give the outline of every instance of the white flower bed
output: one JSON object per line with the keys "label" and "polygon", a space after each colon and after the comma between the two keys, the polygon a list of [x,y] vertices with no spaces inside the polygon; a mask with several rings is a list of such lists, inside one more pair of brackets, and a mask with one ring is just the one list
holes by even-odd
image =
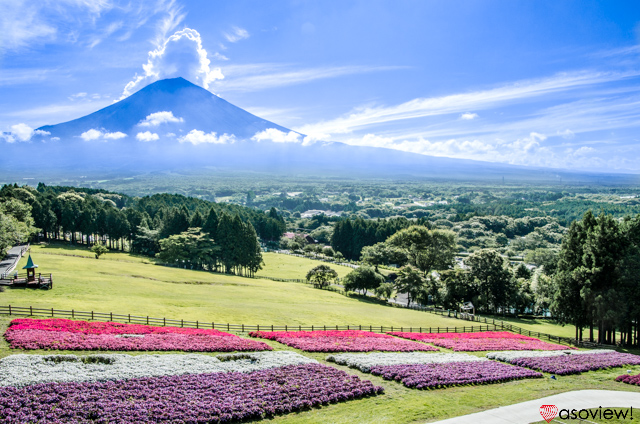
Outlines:
{"label": "white flower bed", "polygon": [[413,352],[409,353],[382,353],[360,354],[349,353],[329,355],[325,360],[341,365],[346,365],[353,368],[357,368],[364,372],[370,372],[371,367],[375,366],[396,365],[422,364],[460,362],[486,361],[488,359],[467,354],[455,353],[434,353]]}
{"label": "white flower bed", "polygon": [[485,356],[489,359],[497,360],[505,362],[509,362],[517,358],[532,357],[549,357],[567,355],[597,354],[603,354],[613,352],[610,350],[587,350],[583,351],[573,350],[564,350],[562,351],[506,351],[488,352]]}
{"label": "white flower bed", "polygon": [[0,359],[0,386],[14,386],[18,387],[47,382],[91,382],[171,375],[194,374],[225,372],[248,372],[291,365],[298,365],[318,362],[294,352],[285,351],[267,352],[245,353],[213,356],[194,354],[139,355],[135,356],[124,354],[104,354],[84,356],[68,355],[13,355]]}

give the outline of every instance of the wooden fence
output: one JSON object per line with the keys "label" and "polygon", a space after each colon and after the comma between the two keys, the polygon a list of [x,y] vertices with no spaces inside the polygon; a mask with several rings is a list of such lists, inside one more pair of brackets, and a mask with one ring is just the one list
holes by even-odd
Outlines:
{"label": "wooden fence", "polygon": [[432,333],[449,333],[494,331],[499,328],[492,324],[476,326],[450,327],[406,327],[374,325],[304,325],[242,324],[220,323],[204,321],[194,321],[152,317],[127,314],[108,313],[91,311],[59,310],[51,308],[21,307],[9,306],[0,306],[0,315],[5,315],[21,317],[35,316],[40,317],[55,317],[101,321],[105,321],[138,324],[203,329],[213,329],[238,332],[259,331],[301,331],[358,330],[379,333],[385,333],[390,331]]}

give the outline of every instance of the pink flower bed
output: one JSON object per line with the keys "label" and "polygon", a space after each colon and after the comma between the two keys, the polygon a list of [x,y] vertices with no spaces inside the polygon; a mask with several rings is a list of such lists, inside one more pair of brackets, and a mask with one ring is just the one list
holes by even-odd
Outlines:
{"label": "pink flower bed", "polygon": [[616,378],[616,381],[638,386],[640,386],[640,374],[636,375],[624,374],[625,375],[621,375]]}
{"label": "pink flower bed", "polygon": [[265,332],[261,331],[251,332],[249,336],[274,340],[294,348],[309,352],[365,352],[374,351],[397,352],[430,351],[437,351],[438,349],[428,345],[400,339],[384,334],[378,334],[359,330],[337,331],[303,331],[281,332]]}
{"label": "pink flower bed", "polygon": [[270,346],[264,343],[239,337],[235,335],[211,329],[199,329],[168,327],[156,327],[132,324],[123,324],[111,322],[97,322],[75,321],[63,319],[17,319],[12,321],[4,336],[12,348],[31,349],[137,351],[174,351],[207,352],[253,351],[272,350]]}
{"label": "pink flower bed", "polygon": [[486,332],[464,333],[422,333],[392,332],[388,334],[413,340],[432,343],[438,346],[457,351],[480,351],[503,350],[548,350],[546,351],[574,349],[565,346],[544,342],[538,339],[518,334],[507,332]]}

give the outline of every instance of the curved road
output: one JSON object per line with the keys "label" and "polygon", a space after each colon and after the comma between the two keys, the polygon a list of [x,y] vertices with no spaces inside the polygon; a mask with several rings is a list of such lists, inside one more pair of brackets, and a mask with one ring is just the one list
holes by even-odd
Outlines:
{"label": "curved road", "polygon": [[[440,424],[528,424],[538,422],[543,420],[539,410],[542,405],[555,405],[560,410],[566,409],[571,410],[591,409],[600,407],[607,408],[628,408],[633,407],[634,421],[640,419],[640,392],[632,392],[597,390],[578,390],[507,406],[436,422]],[[564,422],[568,421],[557,418],[557,422]],[[595,419],[599,422],[607,422],[601,420]]]}

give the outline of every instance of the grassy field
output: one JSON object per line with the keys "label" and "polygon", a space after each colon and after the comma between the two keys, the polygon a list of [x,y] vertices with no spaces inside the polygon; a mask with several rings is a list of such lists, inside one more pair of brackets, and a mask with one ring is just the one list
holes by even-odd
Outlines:
{"label": "grassy field", "polygon": [[[307,325],[381,325],[402,327],[447,327],[464,326],[464,322],[431,314],[383,305],[374,300],[353,298],[329,291],[316,289],[307,284],[278,282],[262,279],[254,279],[153,265],[147,258],[118,253],[109,253],[96,260],[90,252],[58,245],[50,246],[32,246],[32,257],[42,273],[53,273],[54,290],[10,289],[0,295],[0,305],[29,306],[58,309],[107,312],[180,319],[242,324]],[[318,262],[284,255],[288,259],[292,259],[306,270]],[[26,258],[22,258],[19,268],[26,264]]]}
{"label": "grassy field", "polygon": [[339,279],[344,277],[354,269],[345,266],[332,264],[314,260],[289,255],[267,252],[262,254],[265,262],[262,270],[258,271],[257,276],[261,275],[286,279],[304,279],[309,270],[321,264],[325,264],[337,271]]}

